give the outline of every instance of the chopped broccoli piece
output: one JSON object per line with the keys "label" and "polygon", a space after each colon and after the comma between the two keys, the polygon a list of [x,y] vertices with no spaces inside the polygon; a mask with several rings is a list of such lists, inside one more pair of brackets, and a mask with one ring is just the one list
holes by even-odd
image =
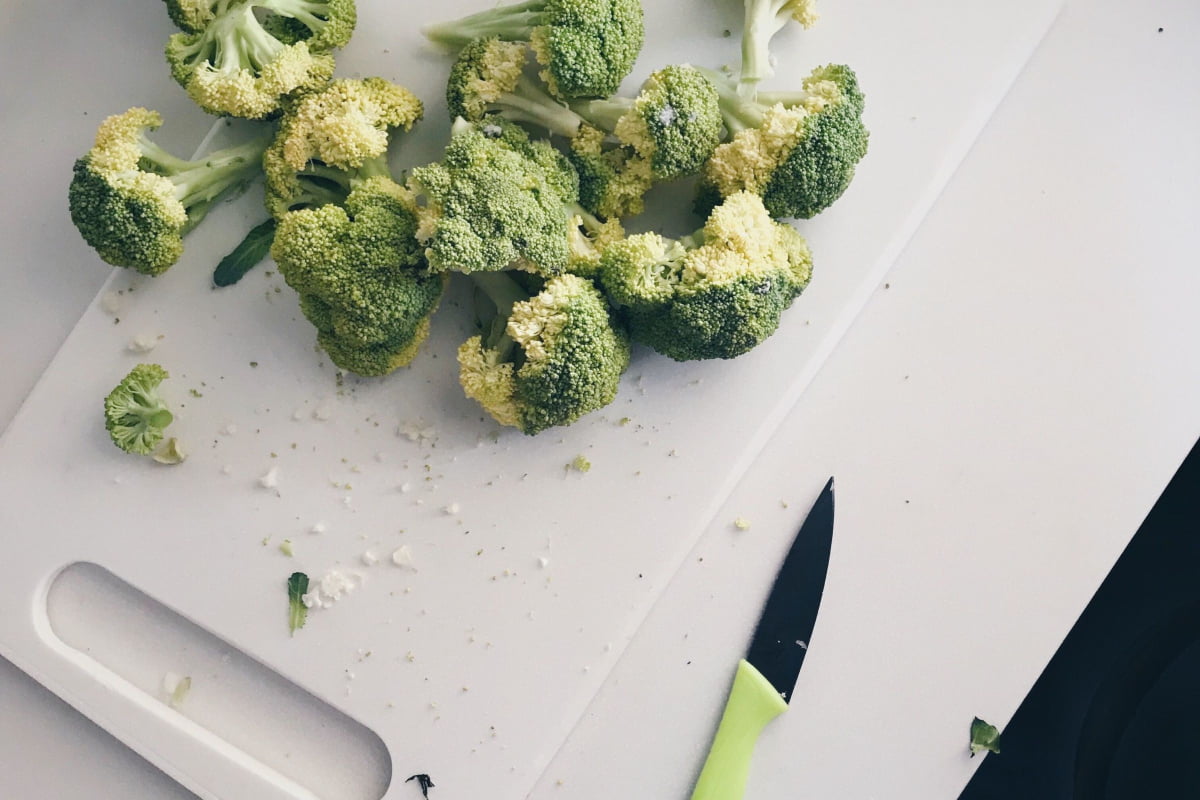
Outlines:
{"label": "chopped broccoli piece", "polygon": [[620,142],[633,148],[638,156],[649,161],[654,179],[658,181],[670,180],[697,173],[720,141],[722,120],[717,87],[703,71],[688,65],[672,65],[654,72],[643,84],[637,97],[632,99],[617,97],[572,103],[572,108],[594,127],[614,134]]}
{"label": "chopped broccoli piece", "polygon": [[819,17],[816,7],[816,0],[745,0],[745,8],[739,92],[746,97],[753,98],[759,82],[773,74],[770,58],[769,44],[771,39],[791,21],[795,21],[807,29],[814,25]]}
{"label": "chopped broccoli piece", "polygon": [[566,222],[577,197],[577,178],[568,161],[546,141],[531,142],[521,129],[502,120],[474,125],[459,118],[442,162],[412,170],[409,185],[416,197],[416,212],[421,222],[416,236],[426,245],[430,270],[471,273],[520,267],[549,275],[560,273],[566,266],[570,256]]}
{"label": "chopped broccoli piece", "polygon": [[623,218],[640,214],[644,209],[644,196],[654,183],[651,162],[638,156],[631,147],[612,147],[607,144],[604,132],[589,125],[584,127],[572,141],[569,158],[579,177],[579,203],[585,209],[606,218]]}
{"label": "chopped broccoli piece", "polygon": [[811,277],[811,255],[803,238],[791,226],[773,221],[759,196],[744,191],[730,197],[712,212],[702,230],[677,242],[653,233],[636,235],[608,247],[600,262],[600,283],[629,324],[631,337],[676,360],[732,358],[748,351],[776,332],[782,313],[805,288]]}
{"label": "chopped broccoli piece", "polygon": [[970,727],[970,733],[969,750],[972,757],[981,752],[988,751],[995,753],[1000,753],[1000,733],[996,727],[975,716]]}
{"label": "chopped broccoli piece", "polygon": [[271,253],[287,283],[299,293],[302,311],[318,330],[318,343],[338,367],[365,376],[383,375],[411,362],[429,331],[429,319],[440,301],[446,278],[426,272],[414,235],[416,227],[408,192],[386,176],[359,179],[343,204],[292,211],[281,218]]}
{"label": "chopped broccoli piece", "polygon": [[760,194],[773,217],[811,218],[828,207],[842,195],[852,181],[857,164],[867,153],[869,134],[862,122],[864,98],[852,68],[842,65],[829,65],[815,69],[803,82],[804,92],[785,94],[761,94],[759,99],[773,101],[772,106],[740,98],[727,81],[718,82],[722,112],[733,139],[717,147],[705,167],[696,203],[698,212],[705,213],[721,199],[743,190]]}
{"label": "chopped broccoli piece", "polygon": [[268,256],[272,245],[277,225],[277,221],[272,217],[251,229],[237,246],[218,263],[213,275],[213,284],[217,287],[225,287],[235,284],[247,273]]}
{"label": "chopped broccoli piece", "polygon": [[214,114],[259,119],[278,114],[285,99],[294,94],[314,89],[331,78],[335,63],[329,51],[344,45],[349,40],[356,22],[355,0],[212,0],[168,0],[168,13],[184,31],[170,36],[165,52],[173,77],[204,110]]}
{"label": "chopped broccoli piece", "polygon": [[567,227],[569,254],[566,271],[592,280],[598,276],[601,258],[605,250],[612,244],[624,240],[625,232],[618,219],[614,218],[604,221],[598,219],[581,206],[577,206],[570,210],[571,216]]}
{"label": "chopped broccoli piece", "polygon": [[186,449],[175,437],[171,437],[156,450],[152,454],[153,460],[160,464],[169,465],[176,465],[181,463],[186,459],[188,454]]}
{"label": "chopped broccoli piece", "polygon": [[288,617],[290,634],[294,636],[295,631],[304,626],[307,618],[308,608],[304,601],[304,596],[308,593],[309,585],[309,577],[303,572],[293,572],[287,582],[289,613]]}
{"label": "chopped broccoli piece", "polygon": [[553,426],[569,424],[585,414],[609,404],[616,396],[620,376],[629,364],[628,336],[613,318],[603,297],[590,280],[567,274],[550,279],[539,291],[526,291],[506,273],[487,272],[471,276],[482,294],[481,333],[459,347],[460,382],[467,396],[477,401],[496,421],[532,435]]}
{"label": "chopped broccoli piece", "polygon": [[561,98],[603,97],[613,94],[633,67],[644,41],[644,21],[640,0],[528,0],[477,13],[461,19],[428,27],[424,33],[431,41],[453,50],[461,49],[474,39],[494,37],[507,41],[529,43],[543,69],[541,75],[553,94]]}
{"label": "chopped broccoli piece", "polygon": [[390,139],[399,129],[408,130],[422,117],[423,105],[408,89],[379,78],[337,80],[291,104],[281,120],[276,138],[263,155],[263,165],[266,175],[266,206],[277,220],[289,211],[344,203],[356,181],[376,177],[391,177],[386,155]]}
{"label": "chopped broccoli piece", "polygon": [[141,455],[150,455],[163,438],[165,429],[173,420],[173,416],[158,392],[159,384],[168,377],[168,373],[159,365],[142,363],[134,367],[105,398],[104,405],[105,426],[114,444],[125,452]]}
{"label": "chopped broccoli piece", "polygon": [[224,149],[194,161],[177,158],[149,140],[145,131],[156,129],[162,122],[159,113],[142,108],[134,108],[108,118],[99,125],[93,148],[75,163],[69,196],[71,218],[87,243],[110,265],[128,267],[149,275],[161,274],[179,259],[183,251],[183,236],[196,226],[222,197],[248,183],[261,172],[261,160],[268,138]]}

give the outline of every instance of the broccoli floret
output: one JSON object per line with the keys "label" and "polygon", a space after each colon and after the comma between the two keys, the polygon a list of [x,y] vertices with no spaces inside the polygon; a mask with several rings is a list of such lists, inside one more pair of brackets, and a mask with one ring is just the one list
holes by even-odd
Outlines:
{"label": "broccoli floret", "polygon": [[656,181],[670,180],[697,173],[720,141],[722,121],[717,87],[703,71],[688,65],[672,65],[654,72],[643,84],[637,97],[632,99],[618,97],[572,103],[572,108],[594,127],[614,134],[620,142],[633,148],[639,157],[650,162],[652,175]]}
{"label": "broccoli floret", "polygon": [[569,160],[579,176],[579,203],[591,212],[607,218],[623,218],[640,214],[644,209],[644,196],[654,183],[651,162],[641,157],[629,146],[609,146],[604,131],[587,124],[570,142]]}
{"label": "broccoli floret", "polygon": [[703,214],[719,199],[744,190],[760,194],[773,217],[811,218],[831,205],[842,195],[852,181],[857,164],[867,153],[869,135],[862,121],[864,98],[852,68],[842,65],[829,65],[815,69],[803,82],[804,91],[790,94],[762,94],[759,99],[774,102],[770,105],[742,99],[727,82],[719,82],[722,112],[733,139],[717,147],[704,168],[696,209]]}
{"label": "broccoli floret", "polygon": [[581,206],[577,206],[572,209],[567,231],[570,251],[566,270],[572,274],[591,279],[598,277],[601,258],[609,246],[624,239],[625,231],[617,218],[601,221]]}
{"label": "broccoli floret", "polygon": [[163,438],[165,429],[173,420],[173,416],[158,392],[158,387],[169,374],[158,364],[143,363],[134,367],[106,397],[104,403],[105,426],[114,444],[124,452],[141,455],[150,455]]}
{"label": "broccoli floret", "polygon": [[429,319],[441,299],[446,278],[426,272],[415,236],[416,223],[408,191],[385,176],[358,179],[342,205],[331,204],[287,213],[280,221],[271,252],[288,284],[299,293],[302,311],[318,330],[318,343],[338,367],[365,376],[383,375],[411,362],[429,331]]}
{"label": "broccoli floret", "polygon": [[69,204],[72,220],[88,244],[93,247],[105,262],[158,276],[177,261],[183,252],[183,236],[196,226],[224,195],[247,184],[261,172],[262,155],[270,138],[260,139],[213,153],[194,162],[175,157],[151,141],[146,133],[162,124],[159,113],[142,108],[136,108],[108,118],[99,125],[93,148],[75,163],[69,191]]}
{"label": "broccoli floret", "polygon": [[644,21],[640,0],[529,0],[522,3],[504,6],[426,28],[424,33],[431,41],[454,50],[461,49],[474,39],[495,37],[507,41],[529,43],[543,68],[542,77],[555,95],[562,98],[605,97],[614,93],[633,67],[644,41]]}
{"label": "broccoli floret", "polygon": [[745,97],[753,98],[759,82],[773,74],[770,58],[769,43],[772,38],[792,20],[807,28],[814,26],[819,17],[816,7],[816,0],[745,0],[744,29],[742,39],[742,57],[738,91]]}
{"label": "broccoli floret", "polygon": [[378,176],[388,178],[387,150],[390,138],[400,129],[408,130],[422,117],[423,105],[408,89],[380,78],[337,80],[289,105],[280,122],[277,136],[262,158],[266,177],[266,206],[277,220],[291,210],[343,203],[357,180]]}
{"label": "broccoli floret", "polygon": [[538,292],[527,292],[505,273],[481,273],[471,277],[486,299],[480,325],[484,333],[471,338],[459,347],[460,382],[467,396],[477,401],[500,424],[516,427],[530,436],[553,426],[565,425],[612,402],[617,393],[620,376],[628,366],[630,353],[627,335],[613,319],[606,301],[590,280],[572,274],[551,278]]}
{"label": "broccoli floret", "polygon": [[293,94],[314,89],[331,78],[335,64],[330,51],[347,43],[356,23],[355,0],[217,0],[207,5],[201,0],[168,0],[168,10],[185,31],[171,35],[165,51],[174,78],[203,109],[214,114],[259,119],[278,113],[285,98]]}
{"label": "broccoli floret", "polygon": [[430,270],[471,273],[520,267],[550,275],[563,271],[569,259],[567,232],[568,211],[577,199],[578,180],[568,161],[546,141],[533,142],[516,126],[500,120],[475,125],[460,119],[454,124],[452,137],[441,162],[418,168],[411,172],[409,184],[416,197],[416,210],[421,222],[417,236],[426,246]]}
{"label": "broccoli floret", "polygon": [[608,296],[626,318],[633,338],[678,361],[715,358],[732,358],[747,352],[776,331],[783,312],[807,285],[811,277],[811,255],[803,238],[789,225],[773,221],[759,196],[743,191],[728,198],[712,212],[702,230],[677,242],[653,233],[639,234],[608,247],[601,260],[599,280]]}

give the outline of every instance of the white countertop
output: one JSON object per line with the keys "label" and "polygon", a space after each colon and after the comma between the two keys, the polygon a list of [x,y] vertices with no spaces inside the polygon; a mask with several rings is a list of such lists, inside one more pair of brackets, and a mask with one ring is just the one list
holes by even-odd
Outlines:
{"label": "white countertop", "polygon": [[[1200,285],[1190,233],[1200,210],[1200,50],[1200,9],[1186,0],[1129,3],[1069,1],[1061,17],[892,271],[724,508],[765,508],[779,499],[756,496],[755,474],[793,470],[798,485],[819,488],[821,475],[838,475],[838,528],[826,597],[792,711],[765,733],[757,751],[748,797],[792,798],[798,785],[814,797],[954,798],[977,764],[963,755],[966,725],[975,714],[1001,725],[1011,715],[1200,431],[1200,316],[1193,312]],[[754,527],[744,538],[710,530],[664,594],[531,796],[552,797],[559,779],[585,799],[597,785],[609,796],[684,797],[705,736],[671,736],[634,718],[670,719],[672,730],[711,730],[735,657],[758,610],[745,586],[766,586],[785,541],[754,537]],[[0,671],[0,714],[0,795],[164,797],[159,778],[130,784],[130,772],[99,766],[88,754],[114,751],[111,743],[7,665]],[[6,423],[106,276],[103,268],[83,275],[56,262],[32,274],[27,268],[42,236],[60,232],[8,193],[6,213],[29,213],[29,235],[6,243],[0,358],[9,377],[0,387],[0,423]],[[149,103],[176,90],[133,52],[96,54],[117,65],[112,85]],[[61,76],[48,69],[27,78],[71,112],[86,107],[97,121],[114,97],[72,97]],[[29,128],[19,110],[0,125],[0,143],[64,147],[65,141]],[[49,23],[25,8],[9,23],[47,37]],[[10,187],[32,179],[20,161],[5,161],[0,172]],[[26,90],[9,82],[0,88],[0,107],[20,109]],[[166,21],[149,14],[140,36],[165,37]],[[91,9],[72,17],[81,38]]]}

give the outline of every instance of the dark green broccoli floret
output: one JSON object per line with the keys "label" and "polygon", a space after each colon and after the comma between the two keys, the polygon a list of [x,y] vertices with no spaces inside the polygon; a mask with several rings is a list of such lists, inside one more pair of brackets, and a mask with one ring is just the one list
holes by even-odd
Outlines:
{"label": "dark green broccoli floret", "polygon": [[182,237],[197,225],[222,196],[247,184],[260,174],[262,155],[269,139],[265,138],[219,151],[194,161],[176,158],[148,139],[146,132],[162,124],[159,113],[135,107],[122,114],[107,118],[99,127],[93,148],[75,163],[69,194],[70,216],[87,243],[109,264],[131,268],[149,275],[161,274],[178,260],[183,251]]}
{"label": "dark green broccoli floret", "polygon": [[281,218],[271,253],[287,283],[299,293],[302,311],[318,330],[318,342],[337,366],[361,375],[382,375],[410,363],[429,331],[429,319],[439,303],[446,282],[443,276],[428,274],[414,236],[416,225],[408,192],[386,176],[359,179],[343,204],[293,211]]}
{"label": "dark green broccoli floret", "polygon": [[633,66],[644,41],[644,22],[640,0],[530,0],[522,3],[504,6],[426,28],[425,35],[432,41],[456,51],[475,39],[495,37],[506,41],[530,43],[543,70],[542,77],[555,95],[564,98],[605,97],[614,93]]}
{"label": "dark green broccoli floret", "polygon": [[257,119],[277,114],[284,99],[292,94],[313,89],[331,78],[335,64],[329,51],[348,42],[356,22],[355,0],[215,0],[209,4],[199,0],[168,0],[168,12],[185,31],[171,35],[165,51],[174,78],[202,108],[211,113]]}
{"label": "dark green broccoli floret", "polygon": [[173,420],[173,415],[159,395],[158,388],[162,381],[168,377],[168,373],[159,365],[143,363],[134,367],[106,397],[104,403],[105,427],[115,445],[125,452],[141,455],[150,455],[163,438],[165,429]]}
{"label": "dark green broccoli floret", "polygon": [[570,256],[567,235],[568,212],[574,205],[578,192],[577,177],[567,160],[545,141],[533,142],[516,126],[501,120],[475,125],[460,119],[453,127],[453,135],[441,162],[412,170],[409,186],[420,199],[415,210],[421,222],[417,237],[426,245],[430,268],[435,271],[475,272],[504,270],[518,266],[551,275],[563,271]]}
{"label": "dark green broccoli floret", "polygon": [[774,35],[793,20],[807,29],[815,24],[819,16],[816,7],[816,0],[745,0],[744,27],[742,41],[742,56],[739,83],[739,91],[744,97],[753,98],[759,82],[773,74],[769,44]]}
{"label": "dark green broccoli floret", "polygon": [[388,141],[398,130],[409,130],[423,115],[422,103],[407,89],[378,77],[337,80],[289,105],[280,122],[276,138],[263,156],[266,179],[266,205],[274,217],[279,218],[289,211],[345,202],[355,180],[390,175],[387,160]]}
{"label": "dark green broccoli floret", "polygon": [[516,427],[530,436],[553,426],[565,425],[612,402],[617,393],[620,376],[630,363],[628,337],[612,317],[608,305],[590,280],[571,274],[552,278],[539,290],[527,291],[505,273],[481,273],[471,277],[486,299],[479,304],[486,307],[480,321],[482,332],[459,347],[460,381],[467,396],[477,401],[499,424]]}
{"label": "dark green broccoli floret", "polygon": [[744,192],[731,196],[711,213],[702,231],[676,242],[652,233],[636,235],[608,247],[601,259],[599,282],[628,323],[633,338],[676,360],[731,358],[743,354],[770,336],[778,327],[782,313],[808,284],[811,276],[811,256],[804,240],[791,226],[773,221],[758,195]]}
{"label": "dark green broccoli floret", "polygon": [[852,180],[858,163],[866,153],[870,136],[862,121],[864,98],[852,69],[841,64],[817,68],[804,81],[804,92],[783,94],[760,94],[760,102],[743,100],[728,83],[720,82],[722,112],[733,139],[717,147],[705,166],[696,209],[703,214],[721,198],[743,190],[760,194],[773,217],[811,218],[840,198]]}

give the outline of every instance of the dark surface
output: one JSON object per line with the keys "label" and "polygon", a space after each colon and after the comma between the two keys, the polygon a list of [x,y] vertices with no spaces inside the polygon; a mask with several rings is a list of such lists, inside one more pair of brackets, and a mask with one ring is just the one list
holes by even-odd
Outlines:
{"label": "dark surface", "polygon": [[[1002,734],[1002,754],[988,755],[959,800],[1143,800],[1200,798],[1200,761],[1194,757],[1200,746],[1196,723],[1200,715],[1200,624],[1192,610],[1200,600],[1200,444],[1194,448]],[[1161,661],[1148,676],[1136,666],[1155,660],[1148,648],[1160,648]],[[1081,767],[1079,784],[1094,787],[1076,795],[1076,757]],[[1162,634],[1168,624],[1172,635]]]}
{"label": "dark surface", "polygon": [[789,700],[806,653],[821,601],[831,549],[834,521],[833,478],[830,478],[804,521],[778,573],[753,636],[746,658],[785,698]]}

